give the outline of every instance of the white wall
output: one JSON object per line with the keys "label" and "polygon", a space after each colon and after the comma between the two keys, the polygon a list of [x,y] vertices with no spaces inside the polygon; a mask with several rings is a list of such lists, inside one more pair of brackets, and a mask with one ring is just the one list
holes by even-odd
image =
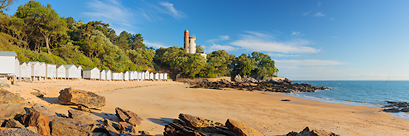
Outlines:
{"label": "white wall", "polygon": [[10,74],[14,75],[15,73],[15,56],[0,56],[0,64],[3,66],[0,66],[0,74]]}

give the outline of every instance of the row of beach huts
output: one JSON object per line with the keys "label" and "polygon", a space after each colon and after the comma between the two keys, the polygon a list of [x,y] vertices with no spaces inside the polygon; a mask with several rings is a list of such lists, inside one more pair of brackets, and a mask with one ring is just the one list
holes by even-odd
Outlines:
{"label": "row of beach huts", "polygon": [[151,73],[148,71],[143,71],[139,72],[135,71],[113,72],[110,70],[101,70],[97,68],[84,68],[84,69],[80,66],[72,65],[74,64],[65,65],[47,64],[43,62],[33,61],[28,61],[20,62],[17,57],[16,53],[13,51],[0,51],[0,75],[11,76],[15,76],[19,81],[24,80],[28,80],[35,81],[37,78],[40,82],[43,78],[44,80],[51,79],[85,79],[96,80],[119,81],[125,81],[136,80],[141,81],[145,80],[160,81],[167,81],[167,73]]}

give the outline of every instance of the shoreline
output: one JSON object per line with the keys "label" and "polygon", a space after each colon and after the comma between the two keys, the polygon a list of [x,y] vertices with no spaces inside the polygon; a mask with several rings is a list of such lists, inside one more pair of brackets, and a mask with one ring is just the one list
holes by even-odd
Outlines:
{"label": "shoreline", "polygon": [[[14,86],[5,89],[14,93],[18,93],[29,101],[48,106],[58,113],[67,114],[67,109],[73,109],[73,106],[69,106],[59,105],[57,98],[60,90],[70,86],[77,89],[91,91],[106,97],[107,104],[103,110],[94,112],[95,120],[104,117],[115,119],[111,114],[115,114],[114,107],[119,107],[130,110],[143,117],[142,125],[144,129],[148,131],[152,134],[162,134],[165,124],[176,118],[179,113],[185,113],[217,121],[223,123],[229,118],[244,122],[266,135],[284,135],[291,131],[299,131],[308,126],[314,128],[327,130],[342,135],[406,135],[409,130],[409,120],[391,116],[389,113],[381,112],[381,108],[330,103],[300,98],[286,94],[272,92],[229,90],[220,90],[197,88],[186,88],[190,85],[171,81],[165,82],[139,81],[106,81],[72,80],[52,81],[51,80],[30,83],[22,82],[16,82],[21,86]],[[47,93],[43,99],[37,98],[29,93],[35,88]],[[280,101],[283,99],[290,99],[290,102]]]}

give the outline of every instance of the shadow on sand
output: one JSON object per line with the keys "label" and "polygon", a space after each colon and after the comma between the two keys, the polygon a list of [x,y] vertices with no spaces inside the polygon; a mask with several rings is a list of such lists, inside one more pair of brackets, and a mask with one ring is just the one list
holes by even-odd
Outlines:
{"label": "shadow on sand", "polygon": [[51,104],[60,104],[58,102],[58,98],[56,97],[42,97],[44,98],[39,98]]}
{"label": "shadow on sand", "polygon": [[154,123],[164,126],[169,124],[173,122],[171,121],[175,119],[173,118],[148,118],[148,120]]}

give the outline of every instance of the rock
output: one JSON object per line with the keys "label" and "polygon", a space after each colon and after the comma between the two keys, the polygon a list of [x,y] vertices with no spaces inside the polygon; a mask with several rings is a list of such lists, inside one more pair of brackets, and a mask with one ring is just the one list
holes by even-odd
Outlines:
{"label": "rock", "polygon": [[389,112],[399,112],[400,111],[399,108],[387,108],[389,109],[385,109],[382,111]]}
{"label": "rock", "polygon": [[4,90],[0,88],[0,104],[11,103],[25,103],[25,101],[22,97],[21,98],[19,94],[15,94],[8,91]]}
{"label": "rock", "polygon": [[289,99],[283,99],[280,101],[292,101]]}
{"label": "rock", "polygon": [[10,118],[14,118],[16,115],[20,114],[24,114],[26,113],[24,109],[24,107],[27,105],[20,103],[9,103],[5,104],[0,104],[0,118],[6,119]]}
{"label": "rock", "polygon": [[4,127],[4,126],[7,121],[6,119],[0,119],[0,127]]}
{"label": "rock", "polygon": [[70,118],[57,118],[59,119],[55,119],[50,122],[52,132],[51,135],[66,136],[87,136],[91,134],[90,130],[91,128],[91,126],[83,124],[82,123]]}
{"label": "rock", "polygon": [[44,135],[50,135],[50,131],[49,120],[48,116],[40,113],[38,112],[31,112],[23,115],[22,117],[16,119],[18,120],[27,127],[31,126],[36,127],[39,134]]}
{"label": "rock", "polygon": [[25,128],[25,126],[18,121],[14,119],[9,119],[6,123],[5,121],[5,126],[3,127],[12,128]]}
{"label": "rock", "polygon": [[105,128],[111,136],[119,136],[120,134],[120,132],[116,129],[114,129],[116,128],[112,126],[112,124],[108,119],[104,118],[103,123],[104,121],[104,126]]}
{"label": "rock", "polygon": [[69,117],[75,119],[75,120],[83,123],[84,124],[91,124],[98,123],[93,119],[91,118],[89,114],[83,113],[81,111],[73,110],[69,109],[71,110],[68,110]]}
{"label": "rock", "polygon": [[290,79],[286,78],[285,77],[284,82],[290,83],[288,84],[293,84],[293,83]]}
{"label": "rock", "polygon": [[223,126],[223,124],[216,122],[211,121],[209,120],[194,116],[186,114],[184,114],[180,113],[179,115],[179,119],[183,120],[188,126],[197,128],[208,127]]}
{"label": "rock", "polygon": [[43,96],[45,95],[40,92],[32,92],[30,93],[36,96],[37,97],[41,97],[39,98],[45,97]]}
{"label": "rock", "polygon": [[88,108],[82,105],[78,105],[77,109],[78,107],[78,110],[86,112],[91,112],[89,113],[93,112]]}
{"label": "rock", "polygon": [[48,107],[38,104],[34,104],[31,108],[28,109],[28,112],[36,112],[46,115],[50,117],[55,117],[56,115],[56,113],[48,108]]}
{"label": "rock", "polygon": [[10,88],[10,85],[5,82],[2,80],[0,80],[0,87],[5,87]]}
{"label": "rock", "polygon": [[38,131],[36,127],[32,126],[29,126],[25,128],[28,129],[36,133],[38,133]]}
{"label": "rock", "polygon": [[0,128],[0,136],[41,136],[41,135],[30,130],[25,128]]}
{"label": "rock", "polygon": [[131,124],[132,125],[140,125],[142,120],[143,120],[142,118],[133,112],[131,111],[126,110],[128,111],[126,111],[118,107],[115,108],[116,115],[119,119],[123,121]]}
{"label": "rock", "polygon": [[61,104],[67,104],[82,105],[88,108],[92,109],[96,109],[100,110],[104,107],[106,103],[105,98],[104,96],[100,96],[92,92],[79,90],[74,89],[70,88],[65,88],[59,92],[60,94],[58,97],[58,102]]}
{"label": "rock", "polygon": [[311,129],[310,131],[309,127],[306,127],[305,129],[298,133],[293,131],[288,133],[287,136],[339,136],[339,135],[332,132],[329,132],[325,130],[321,130]]}
{"label": "rock", "polygon": [[258,131],[247,125],[242,122],[237,121],[229,119],[228,119],[225,124],[228,129],[233,132],[239,136],[263,136],[263,134]]}
{"label": "rock", "polygon": [[164,132],[164,136],[207,136],[207,135],[193,128],[187,127],[189,126],[184,126],[180,124],[174,123],[170,123],[172,124],[165,125]]}
{"label": "rock", "polygon": [[400,111],[405,112],[409,112],[409,107],[405,107],[400,110]]}
{"label": "rock", "polygon": [[239,74],[235,76],[234,81],[237,82],[243,82],[241,76]]}

